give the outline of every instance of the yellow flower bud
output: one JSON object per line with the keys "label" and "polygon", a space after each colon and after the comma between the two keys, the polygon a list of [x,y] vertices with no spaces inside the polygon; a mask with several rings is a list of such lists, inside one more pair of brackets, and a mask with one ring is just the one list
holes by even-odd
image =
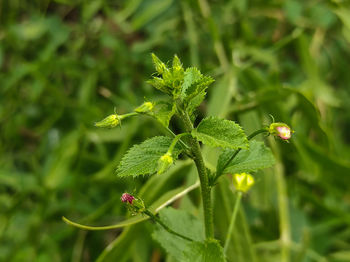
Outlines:
{"label": "yellow flower bud", "polygon": [[147,113],[152,111],[154,107],[154,104],[151,102],[144,102],[141,106],[137,107],[134,111],[138,113]]}
{"label": "yellow flower bud", "polygon": [[245,193],[254,185],[255,181],[253,177],[249,174],[245,173],[240,173],[242,174],[234,174],[233,177],[233,183],[237,191],[241,191],[241,192]]}
{"label": "yellow flower bud", "polygon": [[115,127],[120,124],[121,120],[120,116],[117,115],[117,114],[113,114],[108,116],[107,117],[100,121],[95,123],[95,126],[98,127],[107,128],[111,128]]}
{"label": "yellow flower bud", "polygon": [[173,161],[174,161],[172,156],[171,153],[168,152],[162,156],[161,157],[158,162],[158,172],[156,173],[160,174],[164,173],[173,163]]}

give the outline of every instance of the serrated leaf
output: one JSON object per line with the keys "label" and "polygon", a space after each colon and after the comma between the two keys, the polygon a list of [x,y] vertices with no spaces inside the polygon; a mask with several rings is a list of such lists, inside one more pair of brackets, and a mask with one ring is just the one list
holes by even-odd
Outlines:
{"label": "serrated leaf", "polygon": [[254,172],[258,170],[270,167],[275,163],[274,157],[270,149],[262,142],[254,141],[250,141],[249,146],[249,150],[244,149],[239,152],[236,156],[227,166],[224,170],[222,170],[225,164],[231,157],[235,152],[234,150],[230,149],[225,150],[220,156],[218,160],[217,169],[217,174],[220,175],[224,173],[231,173]]}
{"label": "serrated leaf", "polygon": [[187,90],[194,84],[200,80],[203,76],[197,68],[193,67],[186,69],[184,75],[184,81],[182,85],[181,96],[182,100],[183,99],[187,96]]}
{"label": "serrated leaf", "polygon": [[169,125],[169,123],[172,117],[175,113],[176,112],[176,108],[175,104],[172,104],[164,102],[157,102],[153,110],[154,115],[157,119],[163,126],[168,127]]}
{"label": "serrated leaf", "polygon": [[192,68],[187,68],[184,74],[184,80],[181,89],[181,99],[187,102],[185,103],[188,104],[190,100],[197,96],[201,94],[201,96],[205,95],[205,91],[210,84],[215,81],[211,78],[212,77],[202,75],[200,71],[196,68],[194,67],[190,67]]}
{"label": "serrated leaf", "polygon": [[241,127],[233,121],[221,119],[214,117],[209,117],[204,119],[203,119],[197,127],[197,128],[192,131],[192,135],[200,141],[210,146],[217,147],[237,149],[238,148],[248,148],[248,140]]}
{"label": "serrated leaf", "polygon": [[223,251],[223,249],[220,245],[218,241],[213,239],[209,239],[202,242],[192,242],[185,251],[184,254],[184,261],[189,262],[222,262],[226,261]]}
{"label": "serrated leaf", "polygon": [[[204,239],[203,225],[202,222],[192,215],[187,212],[182,210],[178,210],[171,208],[167,208],[160,211],[159,215],[161,220],[170,228],[175,231],[196,241],[203,241]],[[160,243],[160,244],[166,251],[169,254],[178,261],[186,261],[184,252],[189,248],[191,242],[183,239],[177,236],[170,233],[158,225],[157,228],[152,235],[155,240]]]}
{"label": "serrated leaf", "polygon": [[193,113],[198,106],[202,103],[206,96],[206,92],[204,91],[194,97],[189,100],[187,104],[187,112],[191,115],[193,115]]}
{"label": "serrated leaf", "polygon": [[[122,177],[127,176],[131,176],[135,177],[140,175],[153,174],[157,172],[159,158],[167,152],[172,141],[172,139],[168,137],[158,136],[147,140],[142,143],[138,145],[134,145],[124,156],[116,172],[118,176]],[[172,155],[175,160],[181,152],[181,146],[176,146],[174,150]]]}

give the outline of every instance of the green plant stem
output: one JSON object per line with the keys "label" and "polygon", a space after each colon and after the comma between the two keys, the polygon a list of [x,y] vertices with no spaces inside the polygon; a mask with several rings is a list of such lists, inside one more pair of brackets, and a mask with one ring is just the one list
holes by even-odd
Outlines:
{"label": "green plant stem", "polygon": [[176,232],[171,229],[166,225],[156,216],[148,210],[145,210],[143,213],[147,215],[154,221],[160,225],[167,231],[170,233],[182,238],[189,241],[194,241],[194,240],[190,238]]}
{"label": "green plant stem", "polygon": [[[214,181],[214,182],[220,177],[222,173],[226,168],[229,164],[236,156],[241,150],[241,148],[237,149],[227,162],[225,164],[221,170],[221,173],[216,174]],[[250,140],[256,136],[256,135],[269,131],[265,128],[261,129],[260,129],[254,132],[247,137],[248,140]]]}
{"label": "green plant stem", "polygon": [[178,135],[175,135],[175,136],[170,146],[168,151],[169,151],[171,154],[173,150],[178,142],[182,140],[179,140],[184,136],[192,135],[189,133],[182,133]]}
{"label": "green plant stem", "polygon": [[[177,135],[169,128],[167,126],[166,130],[173,136],[174,136],[175,139]],[[186,149],[190,149],[188,145],[186,145],[180,138],[180,142]]]}
{"label": "green plant stem", "polygon": [[118,116],[121,117],[123,119],[129,117],[135,116],[139,115],[139,113],[133,112],[125,114]]}
{"label": "green plant stem", "polygon": [[[194,162],[195,162],[199,177],[201,186],[201,192],[203,207],[206,238],[214,238],[214,233],[213,214],[211,202],[211,188],[209,184],[209,181],[206,168],[205,167],[203,158],[201,153],[200,146],[197,140],[190,136],[189,140]],[[182,112],[181,117],[184,123],[186,131],[190,134],[193,129],[193,125],[188,114],[186,112]]]}
{"label": "green plant stem", "polygon": [[249,140],[250,140],[256,136],[257,135],[263,133],[268,132],[268,129],[264,128],[262,129],[260,129],[254,132],[247,137],[248,139]]}
{"label": "green plant stem", "polygon": [[226,237],[225,243],[224,246],[224,254],[225,254],[228,248],[230,241],[234,226],[237,215],[239,208],[242,196],[242,192],[239,191],[238,190],[236,199],[235,204],[231,218],[231,219],[228,231]]}
{"label": "green plant stem", "polygon": [[280,158],[280,151],[274,139],[270,139],[271,148],[274,154],[276,159],[275,170],[275,175],[277,188],[278,202],[279,223],[281,246],[281,262],[289,262],[290,260],[291,233],[290,220],[288,198],[287,187],[285,179],[284,170],[282,162]]}

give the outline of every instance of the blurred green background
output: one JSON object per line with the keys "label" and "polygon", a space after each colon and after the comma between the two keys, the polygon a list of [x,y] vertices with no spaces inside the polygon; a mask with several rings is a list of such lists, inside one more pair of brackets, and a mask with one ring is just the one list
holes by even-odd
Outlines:
{"label": "blurred green background", "polygon": [[[134,179],[118,179],[113,171],[129,147],[150,137],[166,133],[151,119],[146,117],[124,121],[121,128],[102,130],[94,128],[93,123],[116,110],[121,114],[131,111],[146,99],[152,100],[161,98],[161,94],[145,83],[154,71],[149,53],[153,52],[167,62],[176,53],[186,67],[197,66],[203,72],[217,79],[210,89],[207,101],[200,108],[198,116],[215,115],[238,121],[248,134],[272,121],[269,115],[292,126],[295,132],[290,144],[269,138],[265,139],[276,155],[277,163],[275,167],[259,173],[256,187],[244,200],[232,247],[227,258],[234,262],[326,261],[339,262],[350,261],[350,54],[350,3],[344,0],[272,0],[268,1],[258,0],[90,0],[5,0],[0,2],[0,261],[154,261],[173,261],[151,237],[153,225],[147,222],[122,230],[86,232],[67,225],[60,219],[63,215],[76,221],[92,225],[109,225],[125,219],[127,212],[118,199],[123,192],[142,192],[147,203],[151,203],[170,189],[190,183],[196,171],[184,159],[168,173],[158,177]],[[223,179],[214,191],[216,236],[223,240],[234,198],[227,180]],[[194,192],[174,205],[200,215],[198,192]],[[209,163],[218,152],[206,152]],[[176,119],[170,124],[174,130],[180,131]]]}

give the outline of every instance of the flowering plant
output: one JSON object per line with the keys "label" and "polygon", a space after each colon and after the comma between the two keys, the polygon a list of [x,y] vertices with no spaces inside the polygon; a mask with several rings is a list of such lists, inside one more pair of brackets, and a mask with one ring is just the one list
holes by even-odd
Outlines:
{"label": "flowering plant", "polygon": [[[133,146],[123,158],[116,171],[117,177],[135,177],[143,175],[163,174],[174,165],[180,156],[191,159],[194,163],[197,170],[199,181],[191,186],[191,191],[200,185],[200,189],[203,211],[203,225],[201,220],[188,214],[165,207],[177,199],[188,193],[189,188],[179,192],[159,206],[152,205],[147,206],[141,198],[127,193],[122,194],[121,199],[135,215],[140,216],[131,223],[137,223],[149,218],[155,222],[158,226],[153,236],[164,248],[171,255],[180,261],[226,261],[225,254],[229,246],[242,194],[247,193],[255,183],[254,177],[250,173],[272,166],[274,162],[274,158],[269,148],[262,142],[251,140],[256,136],[263,133],[277,136],[286,141],[290,139],[293,131],[285,123],[273,123],[268,127],[258,130],[247,136],[240,125],[233,121],[216,117],[208,117],[200,120],[199,125],[195,125],[196,115],[196,110],[205,98],[209,85],[214,82],[213,78],[203,75],[196,67],[184,68],[176,55],[170,68],[152,53],[153,62],[157,73],[147,82],[168,96],[166,100],[159,102],[146,101],[132,112],[122,115],[113,114],[96,123],[96,127],[112,128],[119,125],[128,118],[145,115],[153,118],[161,124],[168,133],[168,136],[159,136],[151,138],[138,145]],[[215,237],[211,191],[220,181],[224,175],[233,175],[233,184],[236,195],[236,202],[225,241],[220,243]],[[222,149],[215,170],[207,166],[202,155],[201,144],[210,147]],[[175,115],[183,126],[183,132],[176,134],[169,128],[169,123]],[[66,222],[86,229],[96,229],[96,228],[80,225],[65,219]],[[99,228],[104,229],[119,227],[119,225]]]}

